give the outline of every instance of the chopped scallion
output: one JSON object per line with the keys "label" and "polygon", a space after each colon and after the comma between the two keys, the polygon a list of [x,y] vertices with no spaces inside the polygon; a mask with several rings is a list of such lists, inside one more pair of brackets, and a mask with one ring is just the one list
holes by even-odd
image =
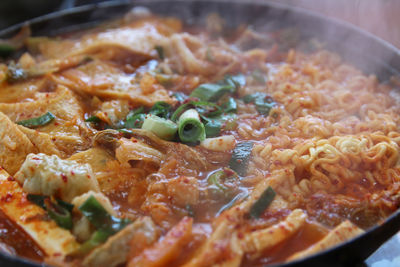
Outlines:
{"label": "chopped scallion", "polygon": [[247,169],[248,163],[250,159],[253,146],[253,142],[249,141],[247,142],[238,143],[232,153],[232,156],[229,163],[229,167],[236,172],[241,176],[245,176],[247,172]]}
{"label": "chopped scallion", "polygon": [[171,105],[163,101],[159,101],[155,103],[151,109],[150,108],[149,114],[152,114],[162,118],[168,119],[170,117],[172,110],[172,109]]}
{"label": "chopped scallion", "polygon": [[203,124],[200,119],[200,117],[198,113],[195,109],[190,109],[186,111],[179,117],[178,126],[178,130],[179,136],[181,141],[185,143],[195,143],[195,142],[204,140],[206,138],[205,129]]}
{"label": "chopped scallion", "polygon": [[276,105],[277,104],[273,101],[272,97],[264,93],[258,92],[256,93],[250,94],[243,97],[242,100],[246,103],[254,103],[258,112],[261,114],[265,115],[269,115],[269,113],[272,107]]}
{"label": "chopped scallion", "polygon": [[274,198],[276,194],[274,190],[269,186],[261,195],[255,202],[252,206],[250,210],[250,216],[254,218],[259,218],[268,206],[270,205]]}
{"label": "chopped scallion", "polygon": [[227,101],[223,103],[222,104],[222,109],[223,109],[225,113],[236,113],[237,111],[237,104],[234,98],[230,97],[229,97]]}
{"label": "chopped scallion", "polygon": [[235,89],[232,85],[226,84],[216,84],[206,83],[208,84],[203,84],[198,87],[191,92],[190,97],[197,98],[202,101],[217,101],[223,94],[228,93],[232,93],[236,90]]}
{"label": "chopped scallion", "polygon": [[130,220],[126,219],[117,218],[109,214],[92,194],[79,208],[81,212],[97,230],[101,229],[106,230],[113,234],[121,230],[130,223]]}
{"label": "chopped scallion", "polygon": [[156,46],[155,47],[155,48],[160,59],[163,60],[164,60],[165,56],[163,47],[158,45]]}
{"label": "chopped scallion", "polygon": [[48,112],[43,115],[39,117],[29,119],[20,121],[17,122],[17,124],[30,128],[34,128],[47,125],[55,119],[55,116],[50,112]]}
{"label": "chopped scallion", "polygon": [[73,256],[82,256],[86,255],[95,248],[103,243],[113,234],[109,232],[111,231],[103,230],[97,230],[91,235],[90,239],[86,241],[76,250],[70,255]]}
{"label": "chopped scallion", "polygon": [[71,204],[58,199],[55,200],[47,196],[40,195],[28,194],[27,199],[31,202],[37,205],[46,210],[50,218],[54,220],[60,227],[67,229],[72,229],[72,217],[71,213],[74,206]]}
{"label": "chopped scallion", "polygon": [[173,121],[162,118],[159,117],[155,115],[150,114],[146,116],[146,117],[141,128],[152,132],[160,138],[166,140],[170,140],[174,138],[176,133],[178,129],[178,126]]}
{"label": "chopped scallion", "polygon": [[99,117],[95,116],[91,116],[84,121],[86,122],[90,122],[97,123],[101,122],[101,119]]}
{"label": "chopped scallion", "polygon": [[73,223],[72,224],[72,219],[71,210],[68,210],[66,207],[52,201],[48,198],[43,201],[49,216],[52,219],[61,227],[67,229],[72,229]]}
{"label": "chopped scallion", "polygon": [[145,115],[143,106],[139,108],[134,110],[131,110],[128,114],[126,118],[125,124],[125,128],[129,129],[134,128],[141,128],[146,115]]}

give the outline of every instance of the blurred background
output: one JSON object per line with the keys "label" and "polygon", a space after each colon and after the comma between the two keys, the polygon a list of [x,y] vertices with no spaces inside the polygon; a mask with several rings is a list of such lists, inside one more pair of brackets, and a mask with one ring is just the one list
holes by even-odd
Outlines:
{"label": "blurred background", "polygon": [[[278,2],[301,7],[315,11],[325,15],[335,17],[347,21],[365,29],[370,32],[386,40],[400,48],[400,0],[269,0],[273,2]],[[86,4],[102,2],[108,0],[0,0],[0,30],[9,26],[25,20],[58,10]],[[262,2],[266,0],[242,0],[245,1]]]}

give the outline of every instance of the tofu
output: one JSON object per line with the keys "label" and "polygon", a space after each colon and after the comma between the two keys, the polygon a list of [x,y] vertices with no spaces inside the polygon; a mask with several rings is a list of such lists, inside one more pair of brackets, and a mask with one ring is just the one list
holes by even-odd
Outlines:
{"label": "tofu", "polygon": [[28,193],[33,194],[38,194],[58,197],[67,202],[71,202],[73,198],[89,191],[99,192],[100,191],[98,183],[89,164],[80,164],[71,160],[63,160],[55,155],[50,156],[40,153],[38,154],[29,154],[20,169],[15,175],[16,180],[23,185],[23,190]]}
{"label": "tofu", "polygon": [[49,220],[46,211],[26,199],[26,195],[18,183],[10,177],[8,173],[4,170],[0,170],[0,208],[5,215],[21,227],[38,245],[48,256],[62,257],[70,253],[79,247],[79,245],[76,241],[74,236],[68,231],[58,226],[53,220]]}

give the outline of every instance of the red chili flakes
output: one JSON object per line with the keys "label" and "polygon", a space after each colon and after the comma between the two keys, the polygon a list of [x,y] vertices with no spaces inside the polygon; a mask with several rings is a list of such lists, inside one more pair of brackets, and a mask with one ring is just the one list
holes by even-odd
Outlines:
{"label": "red chili flakes", "polygon": [[54,125],[57,126],[60,124],[58,122],[54,122]]}
{"label": "red chili flakes", "polygon": [[0,170],[3,170],[3,167],[0,166]]}
{"label": "red chili flakes", "polygon": [[6,179],[9,181],[15,181],[15,178],[11,176],[10,176]]}
{"label": "red chili flakes", "polygon": [[228,177],[233,175],[236,173],[234,171],[228,168],[224,168],[223,170],[224,172]]}
{"label": "red chili flakes", "polygon": [[135,138],[131,138],[131,141],[134,143],[138,142]]}
{"label": "red chili flakes", "polygon": [[91,179],[91,177],[88,173],[87,178],[90,179]]}
{"label": "red chili flakes", "polygon": [[245,238],[244,237],[244,234],[241,232],[238,233],[238,238],[241,239]]}
{"label": "red chili flakes", "polygon": [[4,202],[9,202],[11,201],[13,196],[12,193],[8,192],[5,196],[1,197],[1,201]]}
{"label": "red chili flakes", "polygon": [[68,181],[68,177],[64,174],[63,173],[60,175],[64,183],[67,183]]}
{"label": "red chili flakes", "polygon": [[71,171],[71,175],[75,175],[74,171]]}

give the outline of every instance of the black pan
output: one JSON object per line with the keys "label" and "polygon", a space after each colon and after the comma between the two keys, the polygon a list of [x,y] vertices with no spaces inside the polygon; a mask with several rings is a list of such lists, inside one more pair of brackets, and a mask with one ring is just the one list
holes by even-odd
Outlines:
{"label": "black pan", "polygon": [[[123,15],[135,6],[145,6],[157,14],[177,16],[188,24],[203,24],[207,13],[216,12],[226,19],[231,28],[237,26],[241,23],[251,24],[256,28],[268,27],[272,25],[289,26],[297,26],[304,36],[314,36],[321,40],[326,42],[328,49],[338,52],[343,58],[368,74],[376,74],[381,81],[386,81],[393,75],[400,75],[400,51],[390,44],[377,37],[349,24],[332,19],[301,9],[273,3],[265,2],[261,3],[257,2],[231,1],[222,0],[194,1],[176,0],[170,1],[141,0],[137,1],[116,1],[84,6],[50,14],[28,21],[34,35],[54,35],[93,26],[108,19]],[[398,210],[383,223],[372,228],[362,235],[342,244],[304,259],[280,265],[285,267],[304,266],[353,266],[363,261],[400,229],[400,211]],[[40,266],[34,263],[23,259],[0,254],[0,266]],[[5,38],[16,34],[23,23],[0,31],[0,38]]]}

